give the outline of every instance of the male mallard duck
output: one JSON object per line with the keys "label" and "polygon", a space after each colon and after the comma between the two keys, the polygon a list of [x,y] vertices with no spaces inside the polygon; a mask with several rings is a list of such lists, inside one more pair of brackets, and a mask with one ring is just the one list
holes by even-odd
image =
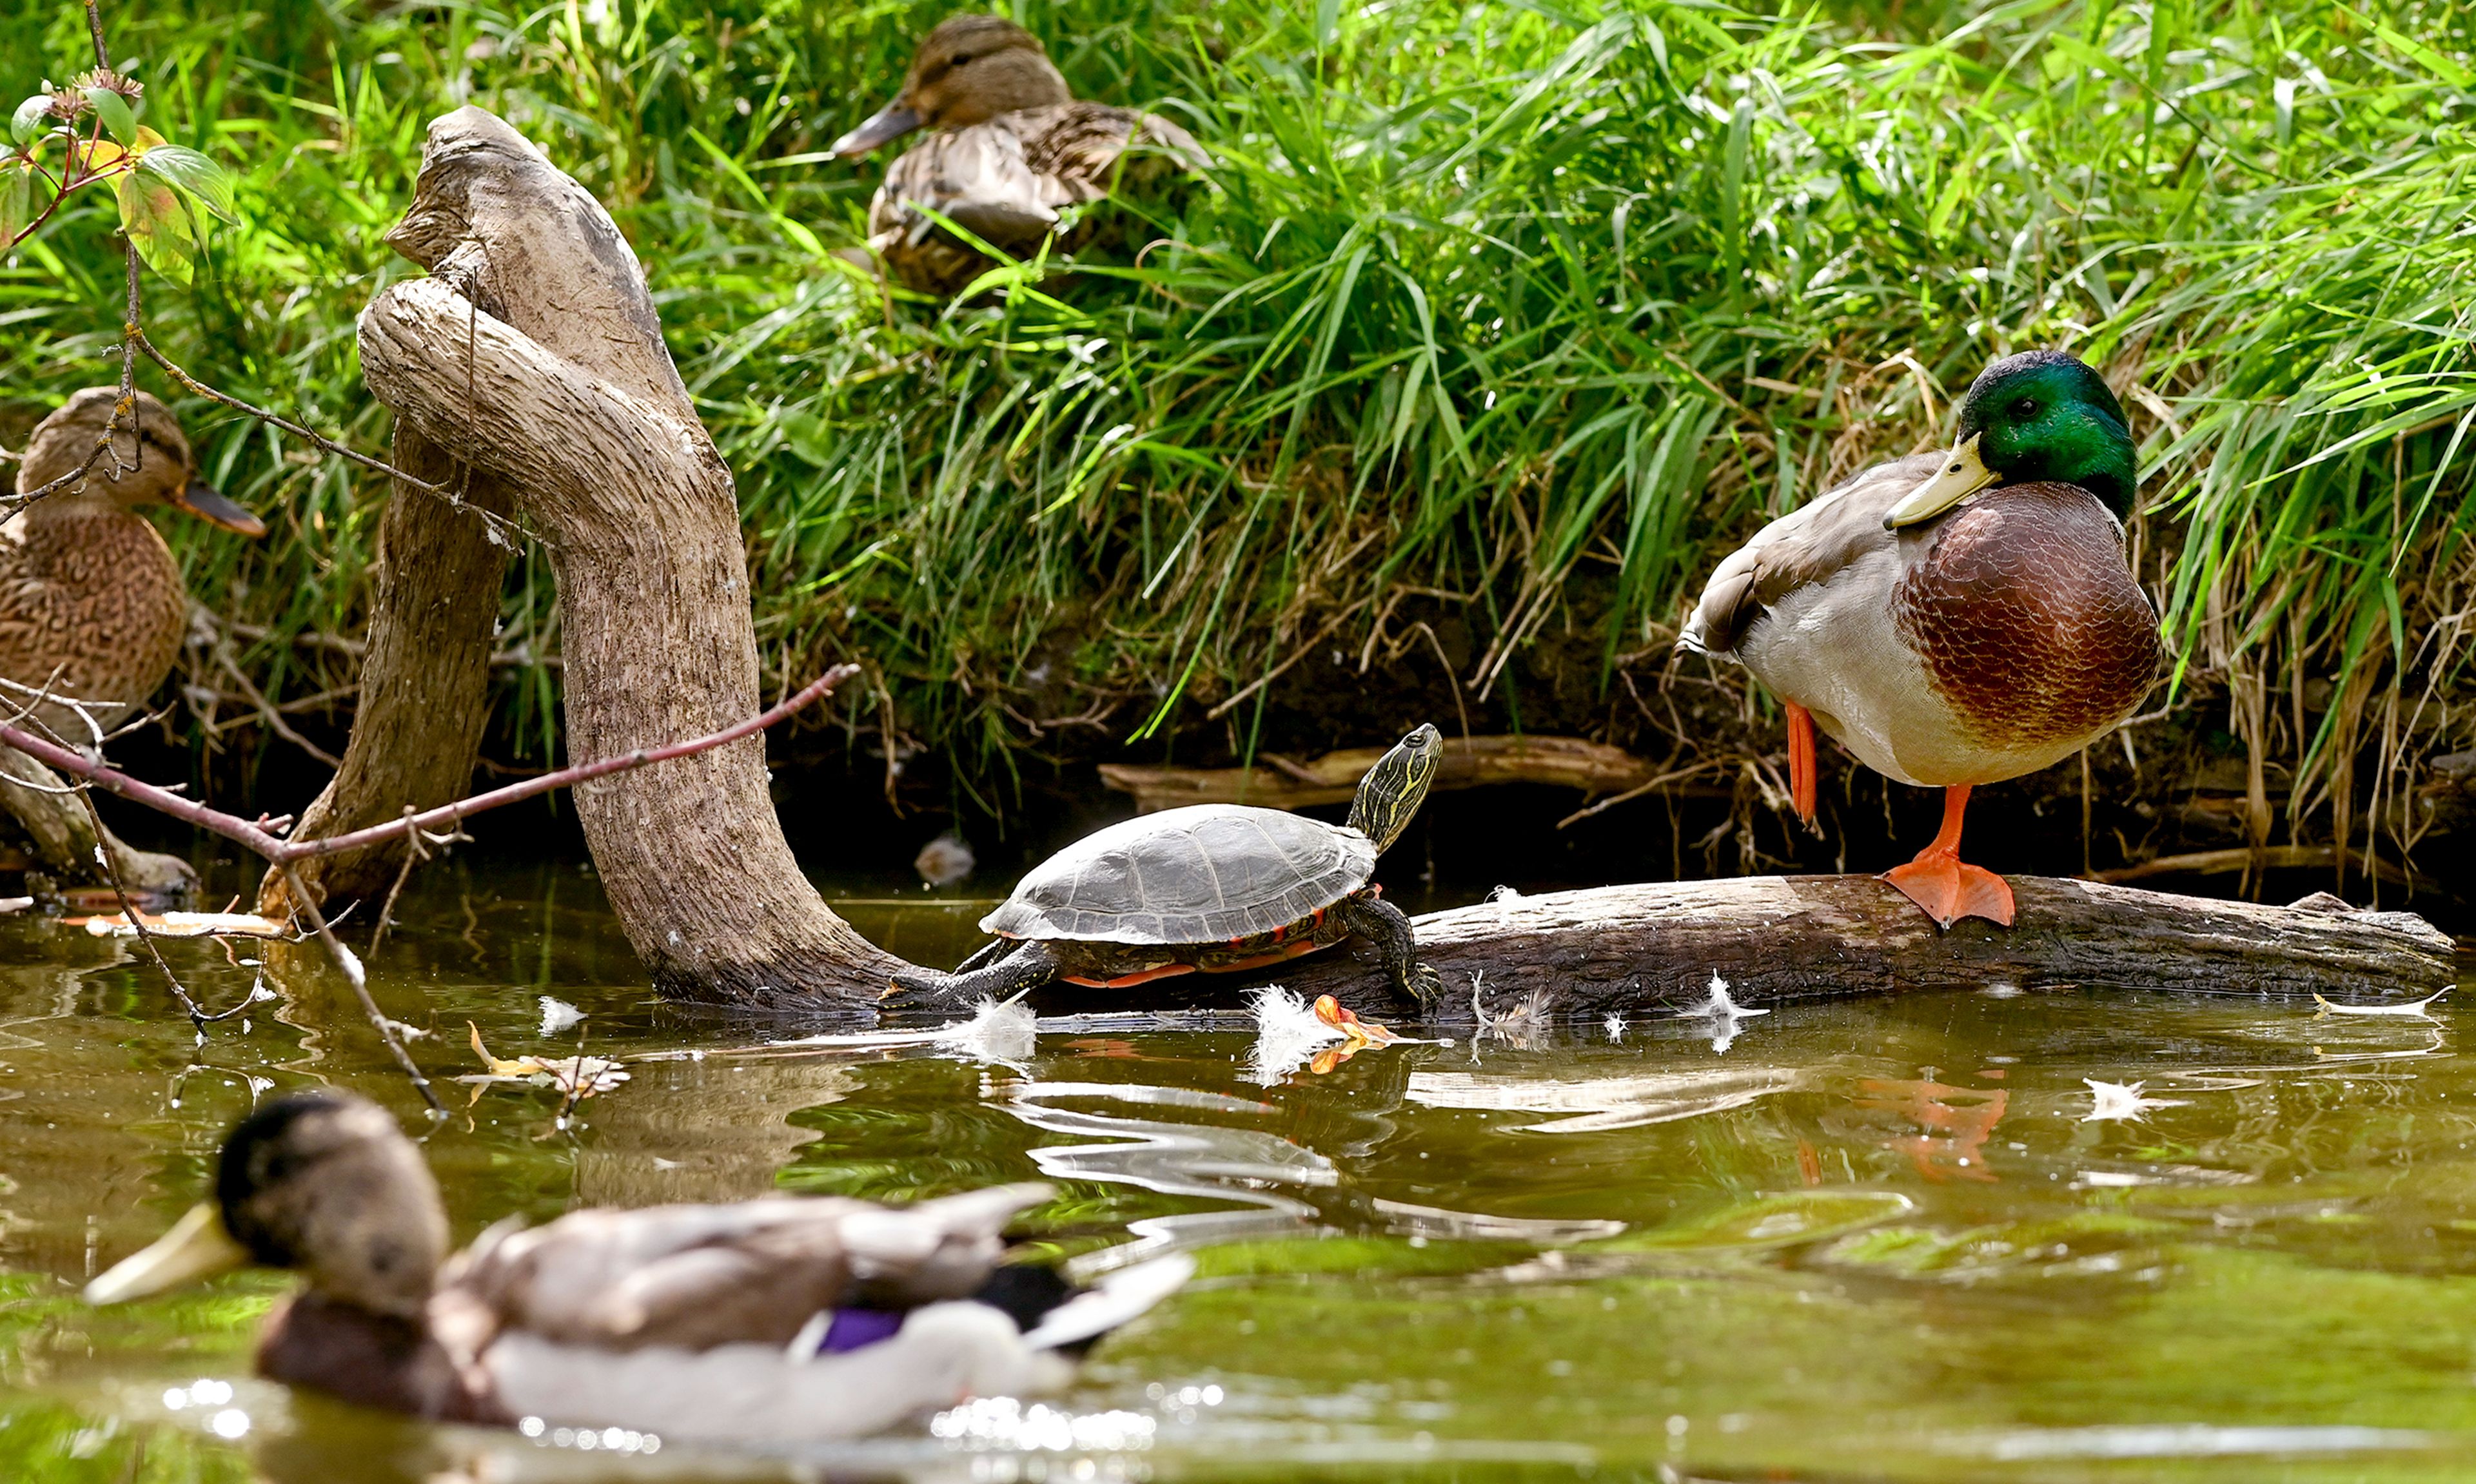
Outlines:
{"label": "male mallard duck", "polygon": [[[933,132],[896,161],[873,199],[868,219],[869,242],[904,283],[925,292],[952,296],[990,265],[987,260],[937,227],[919,208],[926,207],[1013,257],[1029,258],[1058,227],[1062,209],[1103,199],[1116,187],[1137,191],[1206,162],[1202,149],[1187,132],[1154,115],[1074,98],[1036,37],[995,14],[963,14],[946,19],[921,43],[897,99],[830,146],[834,157],[855,158],[918,128]],[[1070,249],[1081,244],[1079,233],[1063,242]]]}
{"label": "male mallard duck", "polygon": [[1872,769],[1901,782],[1945,788],[1944,822],[1933,844],[1885,877],[1943,926],[1972,914],[2010,926],[2014,896],[2000,877],[1958,859],[1964,813],[1971,786],[2024,776],[2073,754],[2130,715],[2150,688],[2161,657],[2157,614],[2128,570],[2121,529],[2138,486],[2134,447],[2119,401],[2092,368],[2066,353],[2028,352],[1994,361],[1974,382],[1961,408],[1957,443],[1947,454],[1906,458],[1871,467],[1765,528],[1719,566],[1677,642],[1680,649],[1736,659],[1784,702],[1789,723],[1792,793],[1800,816],[1814,818],[1816,722]]}
{"label": "male mallard duck", "polygon": [[892,1209],[840,1198],[771,1198],[731,1204],[579,1211],[529,1231],[504,1221],[446,1263],[447,1223],[422,1154],[383,1109],[357,1096],[323,1089],[272,1100],[236,1125],[221,1151],[212,1200],[198,1205],[161,1240],[94,1279],[85,1297],[96,1304],[127,1300],[250,1263],[302,1271],[308,1286],[268,1317],[257,1359],[265,1376],[431,1420],[627,1428],[728,1443],[805,1442],[859,1436],[970,1397],[1055,1388],[1072,1373],[1062,1356],[1167,1296],[1193,1269],[1182,1255],[1118,1270],[1095,1289],[1075,1291],[1049,1270],[1000,1265],[1006,1221],[1050,1194],[1040,1183],[995,1187]]}

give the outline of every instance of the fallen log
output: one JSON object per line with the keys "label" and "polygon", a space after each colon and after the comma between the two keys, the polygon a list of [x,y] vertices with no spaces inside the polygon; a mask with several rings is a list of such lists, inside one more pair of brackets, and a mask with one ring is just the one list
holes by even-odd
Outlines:
{"label": "fallen log", "polygon": [[[1255,767],[1205,769],[1103,763],[1099,772],[1107,787],[1134,795],[1139,813],[1205,803],[1243,804],[1284,809],[1346,803],[1386,747],[1340,749],[1304,761],[1266,753]],[[1684,779],[1688,769],[1667,779],[1651,764],[1618,748],[1571,737],[1487,735],[1448,740],[1431,791],[1507,783],[1529,783],[1576,788],[1588,794],[1624,793]]]}
{"label": "fallen log", "polygon": [[[1473,987],[1491,1017],[1528,1008],[1559,1020],[1689,1009],[1705,1002],[1715,973],[1739,1005],[1769,1005],[1949,987],[2101,987],[2379,1004],[2422,1000],[2454,983],[2452,940],[2413,914],[2358,910],[2324,893],[2287,907],[2170,895],[2085,880],[2012,876],[2019,921],[2010,930],[1971,919],[1943,932],[1887,883],[1854,875],[1635,884],[1521,897],[1415,918],[1422,958],[1442,974],[1448,995],[1433,1020],[1469,1023]],[[1410,1019],[1415,1010],[1391,988],[1371,950],[1355,943],[1257,976],[1184,976],[1144,985],[1147,1003],[1236,1004],[1246,985],[1273,977],[1306,997],[1331,993],[1358,1012]]]}

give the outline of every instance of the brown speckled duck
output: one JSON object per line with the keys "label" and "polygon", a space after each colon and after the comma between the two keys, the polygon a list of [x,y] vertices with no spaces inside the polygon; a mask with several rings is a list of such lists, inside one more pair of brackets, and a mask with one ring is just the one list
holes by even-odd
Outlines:
{"label": "brown speckled duck", "polygon": [[213,1193],[157,1243],[110,1269],[85,1291],[94,1304],[131,1300],[252,1263],[302,1272],[307,1287],[267,1317],[257,1356],[261,1374],[366,1404],[443,1422],[619,1428],[729,1444],[785,1444],[856,1437],[970,1397],[1054,1389],[1074,1373],[1068,1357],[1174,1291],[1194,1269],[1182,1254],[1117,1269],[1091,1289],[1076,1289],[1048,1269],[1001,1265],[1007,1221],[1051,1193],[1039,1183],[985,1188],[893,1209],[841,1198],[768,1198],[732,1204],[581,1210],[531,1230],[503,1221],[452,1259],[440,1196],[419,1150],[378,1105],[345,1092],[317,1090],[272,1099],[235,1125],[220,1153]]}
{"label": "brown speckled duck", "polygon": [[[74,746],[91,742],[96,727],[108,730],[149,699],[167,677],[188,627],[188,602],[179,564],[139,507],[161,503],[251,536],[264,533],[260,521],[201,482],[183,431],[160,401],[139,393],[134,433],[125,420],[113,445],[77,485],[41,499],[0,524],[0,679],[87,703],[90,721],[66,705],[47,703],[33,719]],[[98,838],[82,804],[58,793],[59,779],[24,754],[0,749],[0,806],[22,827],[43,867],[66,880],[93,880],[97,845],[110,848],[122,886],[151,903],[178,899],[195,884],[186,860],[131,849],[107,833]],[[96,449],[118,401],[116,386],[81,389],[34,430],[17,476],[17,491],[27,493],[75,472]]]}
{"label": "brown speckled duck", "polygon": [[[95,719],[108,729],[149,699],[168,676],[189,624],[183,575],[166,543],[138,507],[165,504],[248,536],[263,535],[263,524],[200,480],[187,440],[164,405],[140,392],[135,437],[126,430],[80,485],[38,501],[0,528],[0,677],[102,705]],[[101,385],[81,390],[35,428],[16,479],[20,494],[74,471],[97,446],[117,402],[118,388]],[[66,709],[55,707],[44,718],[73,743],[87,739]],[[114,458],[138,467],[113,479]]]}
{"label": "brown speckled duck", "polygon": [[[1202,149],[1188,133],[1158,116],[1075,98],[1036,37],[995,14],[963,14],[941,22],[921,44],[897,99],[830,146],[834,156],[854,159],[919,128],[931,134],[894,161],[873,200],[868,220],[869,245],[904,283],[923,291],[951,297],[991,265],[988,259],[938,228],[919,208],[927,207],[1012,257],[1030,258],[1059,227],[1064,210],[1122,191],[1141,193],[1207,162]],[[1065,234],[1059,244],[1070,251],[1085,243],[1089,228]]]}
{"label": "brown speckled duck", "polygon": [[1953,449],[1872,466],[1767,527],[1719,566],[1678,640],[1679,649],[1737,659],[1783,702],[1788,718],[1794,806],[1810,823],[1816,806],[1816,724],[1877,772],[1902,782],[1945,789],[1944,828],[1922,853],[1885,877],[1944,927],[1966,915],[2011,925],[2014,895],[2000,877],[1958,859],[1963,818],[1971,787],[2029,774],[2068,756],[2129,717],[2153,685],[2161,656],[2157,615],[2128,568],[2121,531],[2138,486],[2134,447],[2118,399],[2093,370],[2067,353],[2029,351],[1990,364],[1965,398]]}

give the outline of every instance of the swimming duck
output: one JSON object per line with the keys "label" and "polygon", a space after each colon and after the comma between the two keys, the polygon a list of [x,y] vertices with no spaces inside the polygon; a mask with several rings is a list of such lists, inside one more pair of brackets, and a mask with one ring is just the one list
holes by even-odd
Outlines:
{"label": "swimming duck", "polygon": [[1944,825],[1932,844],[1885,878],[1944,927],[1967,915],[2011,925],[2014,896],[2001,877],[1959,860],[1964,814],[1971,787],[2030,774],[2073,754],[2131,715],[2151,687],[2161,659],[2158,615],[2129,571],[2122,534],[2137,487],[2135,450],[2120,403],[2095,371],[2068,354],[2037,350],[1995,360],[1974,381],[1963,404],[1953,448],[1872,466],[1767,527],[1719,565],[1678,640],[1678,649],[1736,659],[1782,700],[1788,719],[1793,805],[1810,824],[1816,805],[1816,724],[1876,771],[1901,782],[1945,789]]}
{"label": "swimming duck", "polygon": [[121,1302],[252,1263],[302,1272],[308,1284],[267,1318],[256,1358],[261,1375],[437,1422],[616,1427],[726,1443],[798,1443],[859,1436],[969,1397],[1053,1390],[1072,1374],[1066,1356],[1166,1296],[1193,1271],[1178,1255],[1117,1270],[1095,1288],[1077,1291],[1048,1269],[1001,1265],[1004,1224],[1051,1193],[1040,1183],[1003,1185],[892,1209],[840,1198],[768,1198],[733,1204],[580,1210],[530,1230],[503,1221],[452,1259],[441,1199],[420,1152],[384,1109],[352,1094],[320,1089],[273,1099],[240,1121],[222,1147],[213,1193],[159,1240],[88,1284],[88,1302]]}
{"label": "swimming duck", "polygon": [[[1075,98],[1036,37],[999,15],[962,14],[942,21],[921,44],[896,100],[833,143],[830,155],[854,159],[919,128],[932,133],[895,161],[870,204],[869,245],[907,285],[950,297],[991,265],[989,260],[944,232],[919,209],[927,207],[1012,257],[1030,258],[1060,226],[1062,210],[1123,190],[1140,193],[1207,161],[1200,144],[1182,129],[1154,115]],[[1068,251],[1087,244],[1088,225],[1060,238]]]}
{"label": "swimming duck", "polygon": [[[107,731],[151,697],[167,678],[188,628],[188,601],[181,570],[162,537],[139,510],[146,505],[164,504],[250,537],[264,534],[263,523],[204,482],[180,426],[161,401],[140,392],[133,434],[127,425],[81,483],[37,502],[0,526],[0,678],[89,703],[94,725]],[[53,870],[90,874],[92,834],[82,807],[41,791],[59,780],[29,758],[11,753],[4,769],[22,787],[0,784],[0,800],[19,819]],[[79,469],[103,437],[119,399],[116,385],[80,389],[34,429],[15,480],[18,493],[33,491]],[[189,876],[186,862],[117,847],[125,885],[153,894],[178,891]],[[34,717],[72,745],[89,744],[94,732],[70,707],[46,703]],[[115,462],[136,467],[114,477]]]}

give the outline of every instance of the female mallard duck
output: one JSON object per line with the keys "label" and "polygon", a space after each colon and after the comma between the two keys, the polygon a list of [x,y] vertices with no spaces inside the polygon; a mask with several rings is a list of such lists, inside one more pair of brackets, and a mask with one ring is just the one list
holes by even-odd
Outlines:
{"label": "female mallard duck", "polygon": [[1995,361],[1973,383],[1961,409],[1957,443],[1947,454],[1905,458],[1869,468],[1764,529],[1719,566],[1678,641],[1680,649],[1737,659],[1786,705],[1794,805],[1810,823],[1815,812],[1815,723],[1887,778],[1945,790],[1944,822],[1933,844],[1885,877],[1944,927],[1966,915],[2012,924],[2014,896],[2000,876],[1959,861],[1958,850],[1969,789],[2040,770],[2084,747],[2132,714],[2152,684],[2161,655],[2157,616],[2125,561],[2122,526],[2137,488],[2135,450],[2118,399],[2090,367],[2067,354],[2031,351]]}
{"label": "female mallard duck", "polygon": [[[264,534],[263,524],[204,482],[178,423],[161,402],[139,392],[134,433],[126,421],[83,482],[37,502],[0,525],[0,679],[86,703],[85,715],[58,703],[36,707],[34,718],[72,745],[85,745],[144,704],[166,680],[189,626],[188,600],[179,564],[139,507],[161,503],[252,537]],[[10,751],[0,761],[0,804],[18,820],[52,871],[90,877],[96,839],[83,806],[57,794],[58,779],[29,758]],[[35,429],[17,473],[16,489],[25,494],[78,471],[104,438],[119,398],[116,386],[81,389]],[[111,840],[122,884],[146,896],[176,895],[193,879],[185,861],[136,851]]]}
{"label": "female mallard duck", "polygon": [[437,1189],[418,1150],[384,1111],[361,1098],[324,1089],[269,1101],[234,1128],[220,1155],[214,1194],[154,1245],[109,1270],[85,1291],[94,1304],[128,1300],[252,1262],[304,1272],[308,1287],[269,1315],[257,1356],[261,1374],[366,1404],[442,1421],[627,1428],[728,1443],[808,1442],[859,1436],[975,1395],[1018,1395],[1063,1384],[1072,1368],[1062,1357],[1167,1296],[1193,1269],[1182,1255],[1118,1270],[1095,1289],[1075,1291],[1050,1270],[1000,1265],[1003,1224],[1050,1192],[1039,1183],[995,1187],[892,1209],[842,1198],[809,1198],[575,1212],[533,1230],[502,1222],[443,1266],[448,1231]]}
{"label": "female mallard duck", "polygon": [[[0,528],[0,677],[97,705],[95,720],[107,729],[150,698],[168,675],[188,628],[187,596],[179,564],[139,507],[161,503],[252,537],[264,534],[263,524],[204,482],[178,423],[159,400],[140,392],[134,436],[126,425],[82,483],[38,501]],[[119,397],[116,386],[81,389],[34,430],[15,485],[22,495],[77,470],[103,437]],[[63,710],[46,716],[57,728],[76,721]],[[115,462],[136,467],[114,477]],[[86,741],[82,728],[62,734]]]}
{"label": "female mallard duck", "polygon": [[[986,258],[944,232],[921,210],[926,208],[1015,258],[1030,258],[1059,227],[1063,209],[1102,199],[1116,189],[1138,191],[1206,162],[1202,150],[1188,133],[1158,116],[1074,98],[1036,37],[995,14],[963,14],[941,22],[920,45],[897,99],[830,146],[832,156],[856,159],[917,128],[933,132],[896,161],[873,199],[868,219],[869,244],[905,284],[922,291],[951,297],[991,265]],[[1061,244],[1070,250],[1082,244],[1083,234],[1071,232]]]}

